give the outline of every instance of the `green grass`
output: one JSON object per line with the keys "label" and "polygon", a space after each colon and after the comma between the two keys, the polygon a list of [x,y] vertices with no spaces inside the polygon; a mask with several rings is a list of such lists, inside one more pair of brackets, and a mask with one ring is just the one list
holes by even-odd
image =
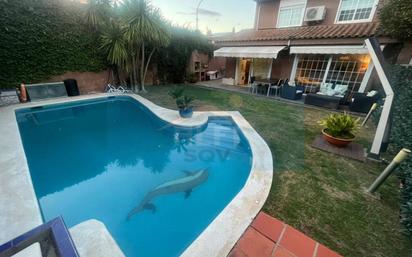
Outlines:
{"label": "green grass", "polygon": [[[195,103],[197,110],[216,110],[239,111],[265,140],[271,149],[274,162],[274,175],[272,189],[264,207],[264,211],[296,228],[341,254],[347,256],[394,256],[411,256],[412,241],[401,234],[399,220],[399,183],[393,175],[379,191],[380,199],[373,198],[365,194],[363,190],[372,182],[384,167],[383,164],[370,161],[363,163],[330,154],[311,148],[310,144],[321,131],[317,121],[327,116],[328,112],[244,94],[187,86],[187,93],[196,97]],[[157,104],[169,108],[176,109],[174,102],[168,95],[172,86],[154,86],[148,88],[149,93],[142,95]],[[369,124],[359,132],[357,142],[368,148],[372,139],[374,129],[373,124]]]}

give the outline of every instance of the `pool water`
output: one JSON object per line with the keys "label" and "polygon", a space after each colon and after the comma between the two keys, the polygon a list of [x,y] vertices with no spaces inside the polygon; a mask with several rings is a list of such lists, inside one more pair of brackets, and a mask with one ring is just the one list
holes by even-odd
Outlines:
{"label": "pool water", "polygon": [[[212,118],[203,126],[190,129],[173,126],[159,119],[140,103],[127,95],[100,99],[82,101],[34,108],[28,108],[15,111],[34,187],[40,206],[44,221],[50,220],[61,214],[69,227],[90,219],[96,219],[104,223],[126,256],[178,256],[189,246],[237,194],[245,184],[251,169],[252,155],[248,144],[241,132],[230,118]],[[130,213],[136,207],[137,213]]]}

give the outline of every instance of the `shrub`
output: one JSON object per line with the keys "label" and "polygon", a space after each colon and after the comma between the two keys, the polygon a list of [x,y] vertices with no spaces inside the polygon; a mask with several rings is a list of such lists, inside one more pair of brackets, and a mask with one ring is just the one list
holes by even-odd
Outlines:
{"label": "shrub", "polygon": [[[390,154],[395,155],[403,148],[412,149],[412,79],[412,67],[403,67],[399,65],[395,65],[391,71],[391,82],[395,95],[392,112],[392,116],[393,120],[391,129],[390,142],[388,150]],[[412,158],[408,158],[405,162],[402,163],[398,169],[398,175],[402,183],[401,194],[401,208],[400,212],[401,222],[404,227],[404,232],[412,237]]]}
{"label": "shrub", "polygon": [[187,74],[187,68],[191,55],[194,50],[197,50],[202,53],[211,54],[213,47],[208,41],[206,37],[199,32],[179,27],[171,27],[171,41],[168,47],[161,49],[155,53],[154,61],[157,65],[160,80],[164,83],[168,82],[171,83],[181,83],[190,78],[190,74]]}
{"label": "shrub", "polygon": [[385,4],[380,13],[381,27],[384,33],[401,40],[408,40],[412,39],[412,0],[391,0]]}
{"label": "shrub", "polygon": [[177,107],[182,110],[184,110],[188,109],[192,107],[191,103],[194,101],[194,97],[185,95],[184,93],[185,89],[182,87],[176,87],[168,93],[174,99],[175,99]]}
{"label": "shrub", "polygon": [[89,31],[83,23],[83,6],[77,2],[72,2],[64,0],[18,0],[0,0],[0,43],[1,47],[0,56],[0,88],[10,88],[23,82],[29,83],[42,81],[54,75],[58,75],[68,71],[99,71],[105,68],[106,64],[98,49],[98,41],[95,35]]}
{"label": "shrub", "polygon": [[338,138],[345,139],[349,139],[353,138],[355,134],[359,127],[359,119],[356,119],[346,113],[342,114],[332,114],[330,115],[325,119],[319,122],[325,129],[326,132],[332,136]]}

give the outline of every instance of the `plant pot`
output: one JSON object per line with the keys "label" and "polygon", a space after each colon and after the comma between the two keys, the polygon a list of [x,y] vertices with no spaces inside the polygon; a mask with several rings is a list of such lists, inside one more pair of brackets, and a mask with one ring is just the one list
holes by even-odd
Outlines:
{"label": "plant pot", "polygon": [[352,137],[354,138],[347,139],[343,139],[334,137],[330,135],[326,132],[326,129],[323,129],[322,132],[324,139],[329,143],[335,146],[340,147],[345,147],[355,140],[355,136]]}
{"label": "plant pot", "polygon": [[182,118],[191,118],[193,114],[193,108],[191,107],[189,108],[183,109],[179,109],[179,113]]}

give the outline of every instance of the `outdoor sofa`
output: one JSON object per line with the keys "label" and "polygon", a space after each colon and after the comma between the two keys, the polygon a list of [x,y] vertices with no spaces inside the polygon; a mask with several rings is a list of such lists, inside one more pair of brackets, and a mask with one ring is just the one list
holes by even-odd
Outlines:
{"label": "outdoor sofa", "polygon": [[347,98],[348,89],[348,85],[344,84],[340,82],[336,82],[332,83],[323,83],[320,87],[319,92],[315,93],[310,93],[306,95],[305,100],[305,104],[331,109],[338,109],[340,104],[344,104]]}

